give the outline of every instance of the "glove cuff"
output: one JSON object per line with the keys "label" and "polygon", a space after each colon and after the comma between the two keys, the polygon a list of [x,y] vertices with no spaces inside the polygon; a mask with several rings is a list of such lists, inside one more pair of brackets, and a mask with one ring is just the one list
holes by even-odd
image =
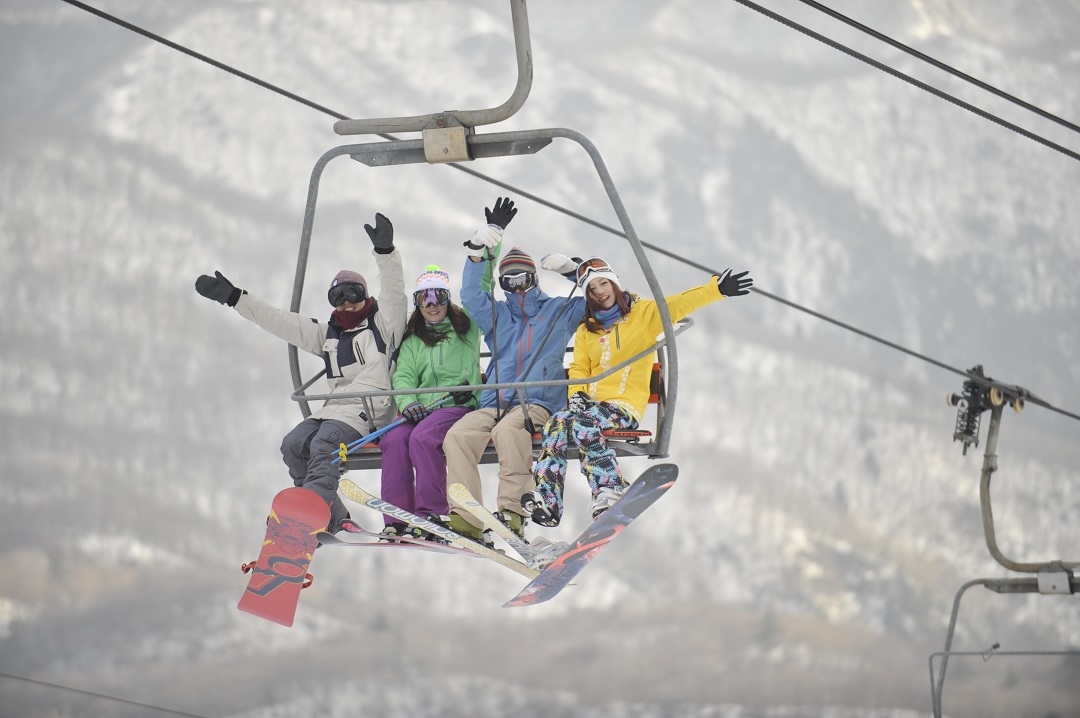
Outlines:
{"label": "glove cuff", "polygon": [[234,287],[227,300],[226,299],[226,304],[230,307],[235,307],[239,300],[242,295],[246,293],[243,289],[237,288]]}
{"label": "glove cuff", "polygon": [[382,248],[378,247],[374,247],[374,250],[377,254],[384,255],[393,253],[395,251],[395,247],[392,244],[388,247],[384,247]]}

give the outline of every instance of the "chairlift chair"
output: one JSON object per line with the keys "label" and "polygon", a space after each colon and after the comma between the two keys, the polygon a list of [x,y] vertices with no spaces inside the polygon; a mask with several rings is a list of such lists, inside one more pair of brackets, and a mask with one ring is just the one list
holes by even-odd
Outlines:
{"label": "chairlift chair", "polygon": [[[586,137],[570,129],[555,128],[484,134],[476,133],[476,126],[500,122],[520,109],[532,85],[531,49],[525,0],[510,0],[519,79],[510,98],[499,107],[482,110],[449,111],[420,116],[376,119],[342,120],[334,124],[335,131],[342,135],[375,134],[404,131],[421,132],[421,139],[391,139],[387,141],[342,145],[325,152],[315,164],[310,179],[290,308],[297,313],[301,303],[320,184],[326,166],[337,157],[348,157],[369,168],[419,163],[434,164],[466,162],[486,158],[536,154],[557,139],[571,140],[583,148],[589,155],[658,306],[664,330],[663,337],[649,350],[607,371],[611,374],[629,363],[655,351],[657,358],[653,372],[653,390],[650,402],[656,412],[654,430],[607,432],[609,441],[619,456],[667,457],[678,384],[678,361],[675,337],[693,324],[689,318],[674,326],[661,288],[598,149]],[[330,395],[308,394],[308,389],[325,373],[325,369],[305,381],[301,376],[298,349],[289,345],[289,361],[294,390],[291,398],[298,403],[305,418],[311,415],[309,402],[330,399]],[[377,446],[368,445],[352,450],[341,464],[342,470],[381,468],[381,456]],[[463,389],[468,387],[440,387],[420,390],[375,391],[338,394],[332,398],[356,398]],[[487,388],[525,388],[550,385],[569,386],[569,379],[536,382],[504,382],[488,384]],[[482,457],[482,464],[498,460],[490,445]]]}

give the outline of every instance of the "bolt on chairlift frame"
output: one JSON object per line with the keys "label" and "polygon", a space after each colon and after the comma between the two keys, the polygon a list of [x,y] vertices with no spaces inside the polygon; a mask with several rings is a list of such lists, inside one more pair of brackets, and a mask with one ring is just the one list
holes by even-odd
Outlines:
{"label": "bolt on chairlift frame", "polygon": [[[962,585],[955,596],[943,651],[930,654],[929,665],[934,718],[942,717],[942,695],[949,656],[982,656],[985,662],[993,655],[1004,656],[1047,656],[1054,655],[1080,657],[1080,651],[996,651],[997,644],[991,649],[981,652],[951,650],[962,597],[970,587],[980,585],[998,594],[1039,593],[1045,595],[1080,595],[1080,580],[1073,574],[1080,562],[1056,560],[1041,562],[1022,562],[1006,557],[998,546],[994,525],[990,490],[991,476],[998,469],[996,449],[1002,414],[1007,399],[1018,414],[1024,409],[1024,397],[1031,395],[1018,387],[1001,387],[991,384],[987,395],[991,416],[980,482],[980,502],[986,543],[991,556],[1004,567],[1012,571],[1037,574],[1033,577],[1015,578],[982,578],[969,581]],[[934,677],[934,662],[937,657],[941,658],[938,676]],[[987,381],[985,377],[972,375],[972,379],[981,384]],[[959,395],[951,395],[949,403],[959,403]],[[977,435],[969,438],[977,442]]]}
{"label": "bolt on chairlift frame", "polygon": [[[657,413],[657,430],[652,441],[633,445],[616,442],[620,454],[662,458],[668,455],[678,383],[678,360],[675,337],[693,323],[685,319],[676,331],[662,290],[602,158],[593,143],[577,131],[555,128],[476,135],[474,127],[505,120],[522,107],[532,85],[532,60],[525,0],[510,0],[519,79],[510,98],[499,107],[481,110],[447,111],[424,116],[345,120],[335,123],[334,130],[342,135],[421,131],[421,139],[343,145],[329,150],[317,161],[310,179],[290,309],[298,313],[302,296],[319,188],[324,169],[331,160],[345,155],[371,168],[425,162],[432,164],[458,162],[494,157],[534,154],[548,146],[556,138],[568,139],[580,145],[590,157],[657,304],[665,336],[651,348],[600,375],[604,377],[657,350],[664,371]],[[325,369],[304,383],[301,375],[297,348],[287,347],[294,392],[291,399],[298,402],[304,417],[310,416],[309,401],[330,399],[331,395],[305,395],[305,391],[325,373]],[[488,383],[484,386],[491,389],[566,386],[577,382],[566,380]],[[334,399],[426,393],[434,389],[420,389],[343,393],[333,395]],[[355,468],[376,468],[380,464],[376,457]],[[437,387],[436,391],[457,391],[471,387]]]}

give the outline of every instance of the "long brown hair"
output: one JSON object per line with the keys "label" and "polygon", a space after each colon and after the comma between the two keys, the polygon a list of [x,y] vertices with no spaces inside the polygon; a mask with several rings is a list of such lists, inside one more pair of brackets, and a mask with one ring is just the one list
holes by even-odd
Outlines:
{"label": "long brown hair", "polygon": [[[596,313],[604,310],[597,305],[590,292],[586,291],[586,309],[583,321],[588,331],[599,334],[605,331],[604,323],[596,318]],[[629,313],[632,300],[632,295],[622,290],[613,284],[612,286],[616,289],[615,295],[616,303],[619,309],[620,317],[625,316]]]}
{"label": "long brown hair", "polygon": [[[408,321],[406,329],[402,339],[402,345],[408,337],[415,335],[429,347],[433,347],[446,338],[447,334],[437,330],[427,323],[422,314],[420,308],[415,308]],[[462,309],[451,303],[448,307],[448,317],[454,332],[464,341],[471,327],[471,319]]]}

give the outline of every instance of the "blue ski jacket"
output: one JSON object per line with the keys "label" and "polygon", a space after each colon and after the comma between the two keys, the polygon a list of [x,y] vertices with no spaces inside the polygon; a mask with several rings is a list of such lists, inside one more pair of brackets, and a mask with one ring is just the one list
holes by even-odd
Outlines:
{"label": "blue ski jacket", "polygon": [[[563,360],[566,347],[584,317],[585,297],[579,296],[569,298],[545,295],[537,286],[524,293],[504,293],[507,299],[495,301],[496,312],[494,332],[492,325],[492,295],[483,289],[484,272],[489,263],[466,260],[462,282],[462,303],[480,327],[488,346],[495,354],[486,369],[488,383],[516,381],[566,379]],[[552,386],[531,389],[526,392],[526,401],[544,407],[553,413],[565,408],[567,400],[566,387]],[[484,390],[481,397],[481,407],[507,409],[519,405],[521,396],[512,389]],[[522,375],[537,351],[541,352],[526,377]],[[498,366],[493,365],[496,357]]]}

